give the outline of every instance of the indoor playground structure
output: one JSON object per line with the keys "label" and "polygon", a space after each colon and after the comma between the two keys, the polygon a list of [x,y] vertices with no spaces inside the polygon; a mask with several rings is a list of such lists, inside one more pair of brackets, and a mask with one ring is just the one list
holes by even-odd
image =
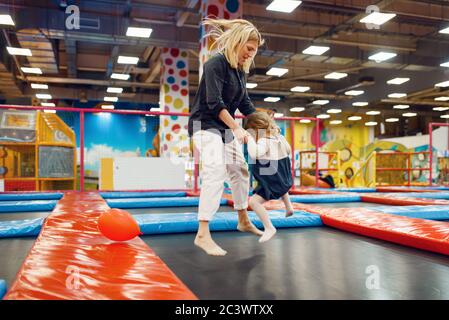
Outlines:
{"label": "indoor playground structure", "polygon": [[[15,0],[0,3],[0,310],[12,300],[174,300],[177,305],[207,305],[203,300],[230,300],[233,305],[250,305],[237,300],[264,300],[259,304],[276,305],[275,300],[449,300],[449,37],[449,1],[251,0],[65,0],[43,1]],[[157,309],[176,304],[151,303],[145,312],[155,319],[195,319],[188,314],[157,317]],[[306,313],[296,306],[289,314]]]}

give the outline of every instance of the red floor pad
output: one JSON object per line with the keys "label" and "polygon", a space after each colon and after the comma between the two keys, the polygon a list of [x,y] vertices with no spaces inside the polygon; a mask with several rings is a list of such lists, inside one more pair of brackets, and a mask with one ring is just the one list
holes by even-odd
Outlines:
{"label": "red floor pad", "polygon": [[158,300],[173,299],[171,300],[198,299],[176,276],[154,252],[139,238],[123,243],[110,241],[99,233],[97,226],[98,216],[108,208],[102,197],[94,193],[74,193],[66,193],[50,216],[46,219],[41,232],[34,245],[24,262],[16,278],[5,298],[9,300],[20,299],[76,299],[99,300],[108,299],[123,300],[127,299]]}
{"label": "red floor pad", "polygon": [[310,194],[333,194],[338,193],[338,192],[327,190],[319,190],[307,188],[296,188],[294,189],[290,189],[289,194],[297,195]]}
{"label": "red floor pad", "polygon": [[312,213],[320,214],[321,219],[324,224],[335,228],[367,236],[392,242],[416,248],[449,255],[449,223],[445,222],[412,218],[372,211],[364,208],[341,208],[315,207],[308,205],[301,205],[302,210]]}
{"label": "red floor pad", "polygon": [[200,195],[200,191],[187,191],[186,194],[186,196],[191,197],[199,197]]}
{"label": "red floor pad", "polygon": [[433,190],[429,189],[429,190],[424,189],[408,188],[401,187],[397,187],[391,186],[393,187],[376,187],[376,191],[379,192],[441,192],[441,190]]}
{"label": "red floor pad", "polygon": [[383,204],[392,205],[406,205],[404,206],[411,205],[449,205],[449,200],[434,199],[414,198],[400,197],[397,198],[390,195],[361,195],[362,202],[366,202]]}

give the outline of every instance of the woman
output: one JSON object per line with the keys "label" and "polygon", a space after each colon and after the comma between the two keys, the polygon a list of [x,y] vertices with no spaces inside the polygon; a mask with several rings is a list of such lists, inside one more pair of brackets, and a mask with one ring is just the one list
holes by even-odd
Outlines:
{"label": "woman", "polygon": [[246,142],[247,134],[234,118],[234,113],[238,108],[245,116],[256,111],[248,96],[245,76],[248,72],[258,48],[264,42],[260,34],[253,24],[245,20],[215,20],[207,19],[202,23],[211,28],[207,36],[214,38],[214,46],[217,52],[204,65],[202,78],[192,107],[189,122],[189,133],[192,137],[196,147],[200,154],[202,166],[200,174],[202,181],[198,213],[199,227],[194,243],[209,254],[221,256],[227,253],[213,241],[209,228],[209,222],[219,207],[223,192],[225,178],[229,177],[234,203],[234,207],[238,212],[238,230],[251,232],[260,236],[262,232],[255,227],[250,221],[247,214],[249,183],[249,177],[248,168],[243,155],[241,143]]}

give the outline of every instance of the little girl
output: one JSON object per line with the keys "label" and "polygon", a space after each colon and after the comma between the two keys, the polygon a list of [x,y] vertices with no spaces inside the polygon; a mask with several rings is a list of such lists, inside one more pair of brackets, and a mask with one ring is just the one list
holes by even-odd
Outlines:
{"label": "little girl", "polygon": [[286,217],[293,215],[293,209],[289,197],[288,192],[293,184],[291,172],[291,163],[289,157],[291,150],[290,146],[282,135],[274,120],[265,112],[256,112],[248,115],[245,128],[250,134],[248,138],[248,152],[251,158],[250,165],[252,173],[258,184],[254,191],[252,196],[249,201],[251,207],[259,217],[263,224],[265,231],[258,242],[265,242],[271,239],[277,231],[274,227],[263,204],[269,200],[282,198],[286,209]]}

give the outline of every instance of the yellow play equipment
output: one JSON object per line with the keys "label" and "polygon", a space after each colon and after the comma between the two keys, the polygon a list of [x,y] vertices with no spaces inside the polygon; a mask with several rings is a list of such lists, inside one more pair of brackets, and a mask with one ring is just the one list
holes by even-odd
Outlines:
{"label": "yellow play equipment", "polygon": [[75,190],[76,186],[76,139],[74,131],[69,127],[55,114],[32,110],[6,110],[0,110],[0,191],[31,191],[54,190]]}

